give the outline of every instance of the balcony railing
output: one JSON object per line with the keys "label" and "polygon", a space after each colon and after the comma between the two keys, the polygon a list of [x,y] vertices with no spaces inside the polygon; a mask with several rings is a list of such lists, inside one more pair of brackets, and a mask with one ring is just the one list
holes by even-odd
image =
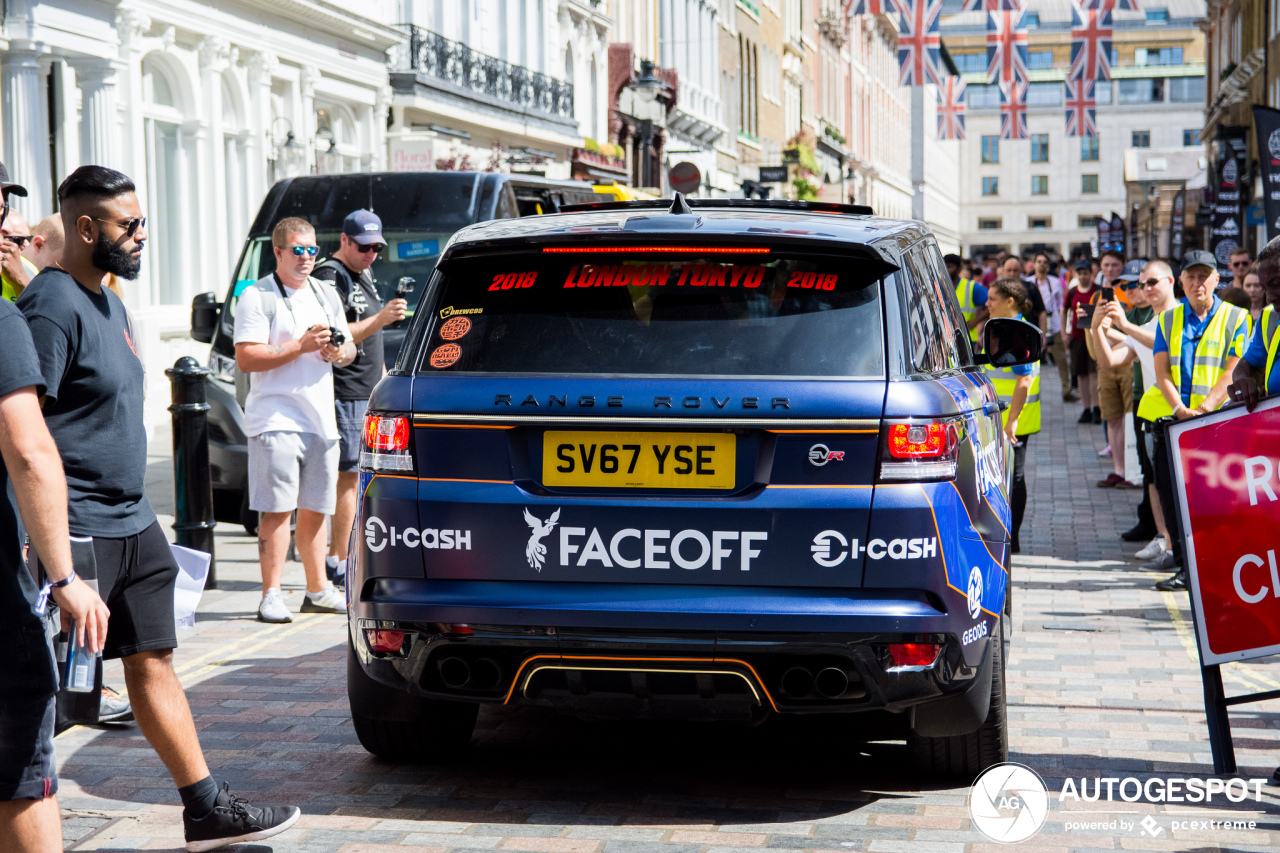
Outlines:
{"label": "balcony railing", "polygon": [[392,60],[392,70],[421,72],[467,90],[487,95],[509,103],[565,118],[574,118],[574,85],[476,51],[465,45],[413,25],[403,25],[410,36],[407,52]]}

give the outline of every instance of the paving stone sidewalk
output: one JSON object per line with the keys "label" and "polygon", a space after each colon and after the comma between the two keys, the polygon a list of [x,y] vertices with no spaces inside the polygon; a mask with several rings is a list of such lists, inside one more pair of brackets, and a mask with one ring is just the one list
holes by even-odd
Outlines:
{"label": "paving stone sidewalk", "polygon": [[[758,727],[581,721],[538,710],[485,708],[470,751],[446,765],[399,767],[370,758],[354,738],[345,700],[345,621],[339,617],[306,615],[283,627],[256,623],[257,565],[253,540],[221,527],[218,536],[220,588],[205,595],[197,626],[181,635],[177,661],[214,776],[255,801],[300,803],[306,814],[295,828],[274,840],[238,848],[253,853],[511,850],[533,853],[728,853],[765,848],[849,851],[977,851],[1001,849],[970,825],[966,787],[924,786],[908,772],[901,744],[861,742],[857,720],[780,720]],[[1044,431],[1031,446],[1030,507],[1022,538],[1026,553],[1014,561],[1015,608],[1009,678],[1011,757],[1044,777],[1052,802],[1043,830],[1018,848],[1030,850],[1280,850],[1280,788],[1262,786],[1261,802],[1227,803],[1218,796],[1212,808],[1120,802],[1060,803],[1057,794],[1066,778],[1168,778],[1212,775],[1198,668],[1186,597],[1156,592],[1117,538],[1131,524],[1138,493],[1095,489],[1111,465],[1095,456],[1103,441],[1100,427],[1075,426],[1078,410],[1047,402]],[[57,739],[67,850],[181,849],[179,800],[162,765],[135,728],[73,729]],[[1274,703],[1238,707],[1232,715],[1240,779],[1266,779],[1280,760],[1280,716]],[[1280,688],[1280,663],[1270,659],[1225,668],[1229,694]],[[1184,829],[1174,821],[1253,820],[1253,829]],[[149,483],[165,489],[167,437],[160,436]],[[300,605],[300,567],[287,570],[290,609]],[[1075,828],[1124,820],[1128,828]],[[122,684],[117,665],[108,668],[108,683]]]}

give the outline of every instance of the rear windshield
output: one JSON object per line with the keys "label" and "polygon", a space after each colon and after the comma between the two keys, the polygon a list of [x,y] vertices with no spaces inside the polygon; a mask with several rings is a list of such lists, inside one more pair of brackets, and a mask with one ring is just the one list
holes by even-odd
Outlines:
{"label": "rear windshield", "polygon": [[757,254],[607,252],[522,255],[458,259],[450,264],[432,308],[429,344],[419,371],[519,374],[609,374],[757,377],[883,377],[884,365],[878,270],[859,260],[782,256],[761,248]]}

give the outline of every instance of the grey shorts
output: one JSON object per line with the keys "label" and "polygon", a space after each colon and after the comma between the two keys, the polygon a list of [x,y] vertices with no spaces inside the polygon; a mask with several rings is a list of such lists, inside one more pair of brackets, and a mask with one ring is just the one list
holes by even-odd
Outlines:
{"label": "grey shorts", "polygon": [[339,400],[335,402],[337,426],[339,434],[339,472],[357,472],[363,437],[363,423],[368,404],[366,400]]}
{"label": "grey shorts", "polygon": [[260,512],[290,512],[296,509],[305,509],[329,515],[335,511],[339,447],[338,439],[327,440],[316,434],[287,431],[272,431],[248,438],[249,496],[250,509]]}

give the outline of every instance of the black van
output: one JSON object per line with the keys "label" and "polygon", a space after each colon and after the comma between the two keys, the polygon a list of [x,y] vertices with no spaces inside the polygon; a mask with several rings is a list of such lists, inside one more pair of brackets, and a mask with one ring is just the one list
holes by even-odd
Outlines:
{"label": "black van", "polygon": [[[558,211],[564,205],[610,200],[617,196],[578,181],[556,181],[533,176],[480,172],[417,172],[409,173],[363,173],[305,176],[279,181],[269,191],[251,227],[224,301],[209,291],[192,299],[192,338],[212,345],[208,366],[214,371],[209,390],[209,447],[216,520],[241,524],[255,534],[258,519],[247,507],[247,446],[242,407],[249,386],[234,365],[234,307],[240,292],[275,269],[270,243],[271,230],[282,218],[300,217],[314,224],[321,259],[337,248],[342,221],[353,209],[370,209],[381,217],[389,247],[371,267],[383,302],[391,298],[401,277],[415,278],[418,287],[408,295],[410,318],[442,249],[457,230],[478,222]],[[393,366],[408,320],[386,329],[387,368]]]}

